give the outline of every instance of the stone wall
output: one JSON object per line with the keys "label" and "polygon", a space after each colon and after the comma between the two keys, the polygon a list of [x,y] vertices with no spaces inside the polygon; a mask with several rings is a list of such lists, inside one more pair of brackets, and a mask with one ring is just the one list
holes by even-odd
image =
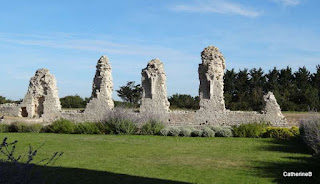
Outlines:
{"label": "stone wall", "polygon": [[0,116],[17,116],[18,114],[19,109],[19,105],[14,103],[8,103],[6,104],[1,104],[0,107]]}

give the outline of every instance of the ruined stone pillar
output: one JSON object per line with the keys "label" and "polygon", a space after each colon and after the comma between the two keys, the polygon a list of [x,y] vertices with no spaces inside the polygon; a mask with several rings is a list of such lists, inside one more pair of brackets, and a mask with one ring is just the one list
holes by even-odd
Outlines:
{"label": "ruined stone pillar", "polygon": [[148,64],[146,68],[142,70],[142,85],[143,91],[140,109],[140,112],[148,112],[161,113],[165,113],[169,112],[169,108],[170,104],[167,98],[166,77],[165,71],[164,70],[163,63],[158,59],[152,59]]}
{"label": "ruined stone pillar", "polygon": [[50,73],[48,69],[40,69],[36,71],[35,76],[31,78],[28,89],[27,93],[21,104],[19,111],[19,117],[27,117],[31,118],[38,117],[48,117],[57,115],[61,110],[60,100],[58,96],[58,90],[55,77]]}
{"label": "ruined stone pillar", "polygon": [[281,109],[273,93],[269,91],[266,95],[264,95],[265,108],[264,108],[263,112],[266,116],[266,120],[273,123],[274,126],[287,126],[287,122],[285,117],[284,116],[281,111]]}
{"label": "ruined stone pillar", "polygon": [[96,73],[93,81],[92,94],[89,102],[86,107],[85,112],[86,113],[99,115],[100,114],[104,114],[109,110],[114,108],[114,102],[112,98],[113,84],[112,76],[112,72],[108,57],[106,56],[102,56],[98,61],[98,62],[96,66]]}
{"label": "ruined stone pillar", "polygon": [[210,47],[205,48],[201,54],[202,62],[199,66],[198,70],[200,83],[199,91],[200,103],[200,110],[209,111],[207,112],[218,111],[225,111],[224,90],[223,91],[224,85],[223,79],[225,67],[225,59],[221,52],[217,48],[213,46],[208,46]]}

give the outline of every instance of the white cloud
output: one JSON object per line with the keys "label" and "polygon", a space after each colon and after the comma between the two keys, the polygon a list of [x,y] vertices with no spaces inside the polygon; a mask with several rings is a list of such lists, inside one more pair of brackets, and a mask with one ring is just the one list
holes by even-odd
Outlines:
{"label": "white cloud", "polygon": [[285,6],[295,6],[299,4],[300,4],[300,0],[273,0],[274,2],[279,3]]}
{"label": "white cloud", "polygon": [[206,3],[200,2],[196,2],[189,4],[185,4],[175,5],[175,6],[171,8],[176,11],[190,12],[209,13],[210,13],[231,14],[244,16],[249,17],[256,17],[260,15],[261,13],[257,11],[248,8],[242,5],[232,2],[225,1],[219,0],[209,0],[211,1],[206,1]]}

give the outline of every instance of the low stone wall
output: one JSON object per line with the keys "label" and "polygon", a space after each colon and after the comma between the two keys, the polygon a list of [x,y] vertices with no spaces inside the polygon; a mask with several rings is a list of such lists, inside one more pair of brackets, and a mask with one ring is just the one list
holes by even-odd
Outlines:
{"label": "low stone wall", "polygon": [[8,103],[6,104],[1,104],[0,107],[0,115],[3,116],[17,116],[19,111],[19,105],[14,103]]}

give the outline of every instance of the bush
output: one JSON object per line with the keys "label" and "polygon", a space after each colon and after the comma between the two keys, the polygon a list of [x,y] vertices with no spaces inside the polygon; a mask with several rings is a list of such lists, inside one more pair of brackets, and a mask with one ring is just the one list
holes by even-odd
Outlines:
{"label": "bush", "polygon": [[300,133],[301,137],[304,142],[314,154],[315,157],[319,159],[320,159],[320,119],[312,118],[314,119],[302,121],[300,124]]}
{"label": "bush", "polygon": [[42,130],[43,126],[44,125],[38,124],[31,124],[15,122],[10,125],[8,130],[10,131],[8,132],[12,132],[27,133],[38,133]]}
{"label": "bush", "polygon": [[70,134],[74,133],[75,125],[74,123],[68,120],[60,119],[61,120],[57,120],[52,123],[52,124],[47,127],[47,131],[50,133],[55,133]]}
{"label": "bush", "polygon": [[222,130],[224,128],[221,126],[212,126],[210,127],[211,129],[212,130],[216,133]]}
{"label": "bush", "polygon": [[206,127],[202,129],[202,137],[214,137],[215,136],[215,132],[208,127]]}
{"label": "bush", "polygon": [[131,135],[136,134],[137,130],[137,125],[133,122],[131,120],[125,119],[116,118],[114,119],[109,119],[106,123],[107,128],[105,126],[107,133],[114,134],[122,134]]}
{"label": "bush", "polygon": [[75,125],[74,133],[77,134],[100,134],[102,133],[97,125],[97,123],[92,123],[89,122],[85,123],[79,123]]}
{"label": "bush", "polygon": [[179,128],[175,127],[171,127],[168,132],[168,136],[176,136],[174,137],[179,136],[180,132],[181,132]]}
{"label": "bush", "polygon": [[190,137],[191,135],[192,130],[190,128],[186,127],[181,127],[180,130],[180,134],[178,135],[185,137]]}
{"label": "bush", "polygon": [[232,137],[233,135],[233,133],[231,129],[227,128],[224,128],[219,131],[215,133],[217,134],[214,134],[218,137]]}
{"label": "bush", "polygon": [[202,130],[198,130],[196,129],[192,131],[191,134],[192,137],[201,137],[202,135]]}
{"label": "bush", "polygon": [[170,128],[165,128],[161,130],[160,131],[160,135],[165,136],[167,136],[169,132]]}
{"label": "bush", "polygon": [[141,128],[141,134],[144,135],[160,135],[160,131],[165,127],[163,124],[163,123],[155,121],[156,120],[152,120],[144,124]]}
{"label": "bush", "polygon": [[0,124],[0,133],[4,133],[9,132],[9,129],[10,125],[6,124]]}
{"label": "bush", "polygon": [[271,127],[267,127],[265,130],[265,134],[264,132],[263,137],[273,138],[284,139],[292,139],[296,138],[299,134],[299,129],[296,127],[289,128]]}
{"label": "bush", "polygon": [[251,137],[255,138],[260,137],[262,136],[264,129],[269,125],[266,123],[250,123],[246,124],[242,124],[238,126],[233,126],[234,134],[235,136],[240,137]]}

